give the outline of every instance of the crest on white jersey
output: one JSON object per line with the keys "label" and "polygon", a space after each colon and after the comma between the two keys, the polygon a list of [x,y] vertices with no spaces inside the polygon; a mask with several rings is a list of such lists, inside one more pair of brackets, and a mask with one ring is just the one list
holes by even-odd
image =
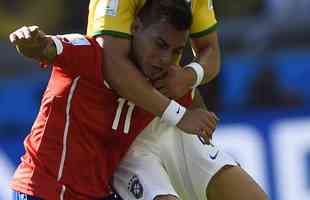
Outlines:
{"label": "crest on white jersey", "polygon": [[137,175],[135,175],[131,177],[128,184],[128,189],[131,193],[136,199],[140,199],[143,198],[144,200],[143,196],[144,190],[142,185]]}
{"label": "crest on white jersey", "polygon": [[111,16],[115,16],[117,15],[119,0],[101,0],[98,5],[95,12],[95,16],[97,17],[106,16],[106,15]]}

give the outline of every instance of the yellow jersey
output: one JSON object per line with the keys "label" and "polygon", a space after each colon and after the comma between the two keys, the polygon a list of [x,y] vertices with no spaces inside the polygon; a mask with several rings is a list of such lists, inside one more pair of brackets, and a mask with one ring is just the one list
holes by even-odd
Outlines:
{"label": "yellow jersey", "polygon": [[[146,0],[90,0],[89,9],[88,23],[87,28],[87,35],[91,36],[102,35],[109,35],[121,37],[130,38],[131,34],[130,26],[133,22],[137,12],[144,4]],[[200,37],[206,35],[211,32],[215,30],[217,23],[214,12],[212,0],[191,0],[191,4],[193,16],[193,23],[191,27],[191,37]]]}

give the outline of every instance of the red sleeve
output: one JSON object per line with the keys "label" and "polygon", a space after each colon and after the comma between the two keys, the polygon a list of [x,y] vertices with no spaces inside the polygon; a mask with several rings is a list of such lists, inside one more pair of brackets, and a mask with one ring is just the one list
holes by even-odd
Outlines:
{"label": "red sleeve", "polygon": [[77,34],[67,34],[69,35],[64,35],[52,37],[53,40],[56,46],[57,51],[57,55],[53,62],[53,66],[62,68],[68,75],[76,76],[80,76],[92,80],[98,80],[103,81],[102,75],[103,77],[102,70],[102,58],[101,54],[102,48],[96,43],[95,39],[89,38],[83,35]]}
{"label": "red sleeve", "polygon": [[176,101],[179,103],[183,106],[187,108],[192,105],[192,90],[190,91],[182,97]]}

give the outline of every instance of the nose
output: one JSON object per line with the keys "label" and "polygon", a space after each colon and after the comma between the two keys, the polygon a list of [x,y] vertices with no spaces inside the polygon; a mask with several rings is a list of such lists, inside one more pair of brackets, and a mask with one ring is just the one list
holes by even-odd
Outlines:
{"label": "nose", "polygon": [[171,50],[167,49],[168,50],[164,50],[160,55],[160,61],[162,66],[170,66],[172,63],[173,58],[173,54]]}

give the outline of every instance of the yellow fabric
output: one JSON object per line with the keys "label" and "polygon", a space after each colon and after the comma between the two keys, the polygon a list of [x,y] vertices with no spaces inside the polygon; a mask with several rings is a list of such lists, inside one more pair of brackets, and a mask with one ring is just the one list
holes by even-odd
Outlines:
{"label": "yellow fabric", "polygon": [[[131,32],[130,27],[134,20],[135,14],[144,4],[146,0],[90,0],[87,33],[87,35],[91,36],[103,34],[116,35],[122,37],[129,37]],[[208,33],[211,28],[217,23],[214,12],[212,4],[212,0],[192,0],[193,23],[191,29],[191,36],[200,36]]]}

